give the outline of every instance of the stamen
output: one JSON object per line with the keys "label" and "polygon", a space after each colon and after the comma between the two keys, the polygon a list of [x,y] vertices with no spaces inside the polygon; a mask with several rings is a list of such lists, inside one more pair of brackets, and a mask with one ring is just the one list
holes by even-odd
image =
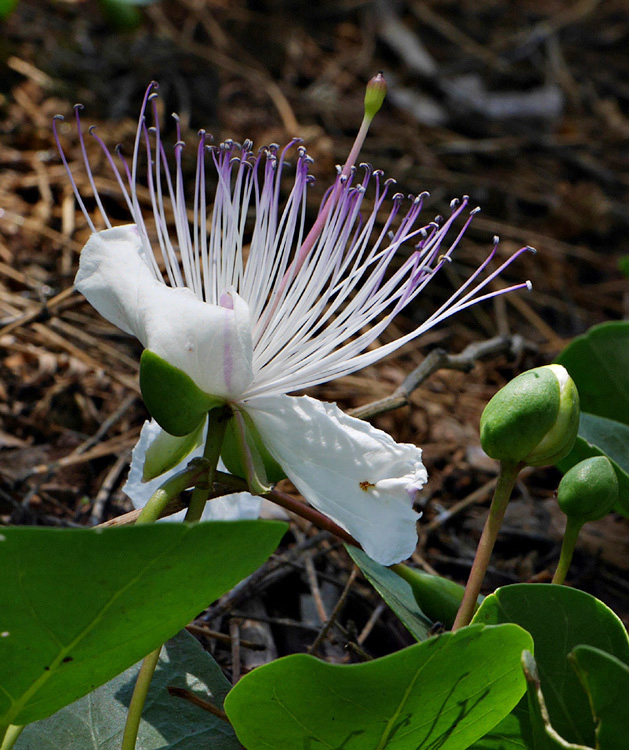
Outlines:
{"label": "stamen", "polygon": [[97,205],[106,224],[107,228],[112,228],[97,190],[95,184],[87,155],[83,136],[81,122],[79,112],[84,108],[82,104],[75,104],[74,107],[80,146],[87,174]]}
{"label": "stamen", "polygon": [[76,199],[86,219],[91,231],[94,233],[97,231],[93,223],[81,196],[75,181],[59,139],[56,123],[65,119],[62,115],[58,114],[53,117],[52,130],[53,128],[53,135],[61,158],[68,176]]}
{"label": "stamen", "polygon": [[168,279],[172,286],[183,286],[179,264],[170,240],[164,208],[161,176],[163,162],[164,170],[168,175],[168,164],[162,147],[158,112],[157,107],[157,93],[153,91],[148,98],[151,103],[154,121],[155,125],[148,129],[149,133],[153,133],[155,138],[154,180],[151,179],[151,166],[150,155],[147,167],[147,172],[158,240]]}
{"label": "stamen", "polygon": [[[282,147],[274,143],[255,151],[249,139],[240,143],[227,139],[215,147],[203,129],[198,132],[195,179],[189,219],[182,168],[184,143],[178,116],[174,114],[176,137],[172,153],[166,150],[161,138],[156,88],[153,83],[145,92],[130,162],[116,146],[117,161],[93,128],[88,129],[105,155],[140,234],[146,260],[159,280],[191,288],[200,299],[214,305],[229,305],[232,288],[247,302],[252,322],[254,382],[243,398],[259,394],[287,393],[348,374],[377,361],[461,309],[508,292],[531,287],[530,281],[487,292],[488,287],[527,247],[521,248],[491,273],[484,274],[496,253],[498,237],[486,258],[432,315],[413,331],[383,345],[372,346],[397,313],[413,301],[454,254],[478,208],[469,209],[469,196],[452,199],[449,214],[426,223],[420,217],[428,192],[408,196],[396,191],[396,182],[367,163],[356,164],[358,151],[373,113],[367,112],[355,143],[344,165],[337,167],[335,179],[324,193],[316,219],[308,232],[306,227],[307,189],[315,180],[308,170],[312,161],[299,138]],[[165,271],[162,275],[149,239],[138,196],[138,175],[143,169]],[[91,172],[77,106],[76,113],[80,147],[97,205],[110,227]],[[55,138],[75,195],[92,231],[96,231],[85,207],[60,144],[56,120],[52,122]],[[289,158],[295,161],[293,185],[287,198],[281,199],[282,174]],[[217,183],[209,210],[205,168],[215,171]],[[407,250],[401,264],[394,260],[404,246]],[[172,235],[170,208],[174,219],[176,241]],[[248,216],[254,215],[252,231],[248,233]],[[386,204],[389,213],[379,221]],[[154,122],[146,122],[149,108]],[[371,196],[365,209],[367,190]]]}
{"label": "stamen", "polygon": [[[131,214],[133,217],[133,207],[124,183],[109,151],[105,144],[96,132],[96,126],[92,125],[88,130],[89,135],[95,139],[101,148],[114,174],[123,194],[124,199]],[[120,147],[121,146],[116,146],[116,152]]]}

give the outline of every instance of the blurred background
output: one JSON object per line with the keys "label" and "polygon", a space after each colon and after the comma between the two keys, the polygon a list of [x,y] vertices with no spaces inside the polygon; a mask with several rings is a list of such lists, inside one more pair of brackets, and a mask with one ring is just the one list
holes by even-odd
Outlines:
{"label": "blurred background", "polygon": [[[52,138],[51,121],[57,112],[71,119],[73,103],[83,102],[85,125],[95,124],[107,144],[132,144],[141,99],[150,80],[159,80],[164,115],[177,110],[188,142],[202,126],[219,140],[252,138],[257,146],[301,136],[314,160],[313,216],[338,163],[343,163],[361,119],[365,84],[375,72],[383,70],[390,90],[360,157],[396,179],[401,193],[430,192],[425,217],[447,213],[450,199],[467,193],[482,210],[467,232],[456,261],[396,323],[389,336],[412,329],[484,258],[497,234],[501,260],[525,244],[537,248],[508,269],[503,284],[532,279],[533,292],[513,294],[458,316],[374,367],[318,389],[319,396],[354,408],[390,394],[434,347],[454,354],[472,344],[500,335],[508,342],[467,373],[440,369],[413,393],[410,405],[373,420],[398,439],[422,445],[429,472],[422,539],[415,563],[464,582],[480,531],[496,470],[478,446],[478,417],[493,392],[521,370],[550,362],[569,340],[597,323],[627,317],[629,260],[629,13],[625,0],[523,0],[399,0],[165,0],[135,4],[111,0],[0,0],[0,369],[0,519],[9,523],[90,525],[130,509],[121,488],[145,412],[137,384],[140,346],[102,320],[71,287],[81,248],[89,233],[84,218],[75,212],[73,196]],[[560,474],[547,468],[528,474],[511,503],[488,587],[523,580],[546,580],[558,553],[562,520],[552,496]],[[612,516],[585,529],[571,579],[627,616],[629,546],[626,521]],[[96,169],[97,183],[115,219],[128,220],[114,182]],[[68,126],[61,131],[69,161],[80,161],[78,141]],[[296,590],[308,589],[303,578],[290,568]]]}

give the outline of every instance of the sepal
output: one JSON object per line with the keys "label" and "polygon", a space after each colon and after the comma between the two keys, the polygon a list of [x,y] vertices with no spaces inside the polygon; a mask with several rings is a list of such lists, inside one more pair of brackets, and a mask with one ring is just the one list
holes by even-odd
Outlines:
{"label": "sepal", "polygon": [[[266,482],[274,484],[287,477],[280,465],[270,454],[252,420],[246,412],[241,412],[244,436],[249,454],[257,456],[256,461],[263,468]],[[232,418],[228,424],[224,436],[221,457],[229,473],[243,478],[247,478],[247,466],[248,456],[244,455],[241,440],[238,434],[236,419]]]}
{"label": "sepal", "polygon": [[166,361],[146,348],[141,356],[140,369],[140,386],[145,404],[150,414],[165,431],[171,435],[180,437],[190,435],[202,427],[208,411],[224,403],[223,399],[208,394],[201,390],[186,373]]}
{"label": "sepal", "polygon": [[179,465],[196,448],[202,443],[204,422],[201,422],[196,430],[182,437],[176,437],[161,430],[147,447],[144,459],[142,478],[143,482],[151,481]]}
{"label": "sepal", "polygon": [[[459,584],[447,578],[427,573],[399,562],[391,568],[395,573],[406,581],[411,587],[415,599],[422,612],[435,623],[439,622],[447,628],[451,628],[453,624],[462,601],[465,589]],[[482,602],[483,597],[479,596],[478,607]]]}

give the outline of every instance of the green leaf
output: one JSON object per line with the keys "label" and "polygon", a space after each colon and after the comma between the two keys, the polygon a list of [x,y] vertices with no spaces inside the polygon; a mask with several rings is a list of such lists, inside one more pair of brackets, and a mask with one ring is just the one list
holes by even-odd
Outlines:
{"label": "green leaf", "polygon": [[575,648],[571,655],[571,659],[584,688],[588,694],[597,725],[596,733],[597,747],[603,750],[626,750],[629,736],[629,713],[627,709],[627,699],[629,695],[629,667],[619,659],[594,647],[582,645]]}
{"label": "green leaf", "polygon": [[348,554],[360,568],[367,579],[414,637],[419,641],[425,640],[429,637],[432,621],[422,612],[417,603],[410,585],[398,575],[386,567],[374,561],[360,549],[345,544]]}
{"label": "green leaf", "polygon": [[13,11],[17,5],[18,0],[0,0],[0,19],[7,18]]}
{"label": "green leaf", "polygon": [[587,333],[573,340],[559,356],[556,362],[566,367],[578,387],[582,411],[621,422],[629,426],[629,322],[621,321],[613,321],[592,327]]}
{"label": "green leaf", "polygon": [[556,465],[564,474],[573,466],[585,459],[594,456],[603,455],[608,457],[614,466],[619,484],[619,497],[614,509],[625,516],[629,516],[629,427],[616,421],[582,412],[579,427],[579,436],[571,453]]}
{"label": "green leaf", "polygon": [[194,525],[163,524],[105,529],[80,530],[19,527],[3,528],[0,537],[0,567],[3,577],[0,610],[0,723],[22,725],[46,717],[122,672],[175,634],[209,604],[256,568],[273,552],[285,530],[286,524],[260,521],[198,523]]}
{"label": "green leaf", "polygon": [[162,428],[171,435],[183,437],[197,430],[205,418],[209,410],[223,404],[224,400],[203,392],[188,375],[149,350],[145,349],[142,354],[140,365],[140,385],[144,402],[149,412]]}
{"label": "green leaf", "polygon": [[517,584],[501,588],[486,598],[472,621],[483,624],[515,623],[526,629],[532,636],[535,644],[535,657],[552,725],[567,741],[594,746],[594,727],[586,694],[567,660],[568,653],[576,646],[583,644],[594,646],[615,656],[625,663],[629,663],[629,641],[623,624],[607,606],[589,594],[563,586],[548,584]]}
{"label": "green leaf", "polygon": [[521,652],[533,646],[529,635],[516,626],[488,627],[471,626],[452,633],[446,633],[380,659],[357,665],[331,665],[306,655],[293,655],[260,667],[242,678],[225,699],[225,708],[240,740],[248,750],[268,750],[272,748],[342,748],[348,750],[463,750],[493,727],[511,710],[525,690],[524,676],[519,666]]}
{"label": "green leaf", "polygon": [[[530,750],[533,746],[530,740],[529,713],[526,705],[522,706],[522,700],[501,722],[479,740],[470,746],[470,750]],[[541,750],[539,747],[534,750]]]}
{"label": "green leaf", "polygon": [[[214,660],[191,635],[183,630],[165,644],[150,686],[138,733],[138,748],[145,750],[198,750],[203,747],[219,750],[239,750],[241,746],[229,724],[178,697],[171,697],[167,690],[168,686],[186,688],[203,700],[212,702],[217,708],[222,708],[224,698],[231,686]],[[119,750],[129,703],[140,665],[139,662],[109,682],[48,718],[27,726],[15,745],[16,750]]]}

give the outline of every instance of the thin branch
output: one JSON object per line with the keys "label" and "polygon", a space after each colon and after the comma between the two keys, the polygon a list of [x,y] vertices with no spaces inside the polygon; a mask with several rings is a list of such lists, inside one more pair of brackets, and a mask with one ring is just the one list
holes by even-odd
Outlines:
{"label": "thin branch", "polygon": [[309,654],[314,654],[326,636],[330,628],[335,622],[344,606],[352,586],[356,578],[358,571],[358,567],[354,565],[347,582],[332,613],[322,627],[315,640],[307,650]]}
{"label": "thin branch", "polygon": [[171,696],[181,698],[202,709],[210,713],[216,717],[228,723],[230,723],[226,713],[209,702],[201,698],[189,690],[184,688],[172,686],[167,686],[167,690]]}
{"label": "thin branch", "polygon": [[[360,547],[359,543],[347,532],[329,518],[310,506],[288,494],[279,490],[274,489],[262,496],[291,512],[308,520],[319,528],[330,532],[342,540],[356,547]],[[216,472],[216,483],[222,488],[226,488],[233,492],[249,491],[246,481],[242,479],[223,472]],[[223,490],[222,494],[226,494]]]}
{"label": "thin branch", "polygon": [[[73,294],[75,290],[73,286],[64,290],[55,296],[39,305],[30,311],[19,316],[0,328],[0,335],[5,335],[17,328],[37,321],[48,320],[56,308]],[[81,301],[77,296],[77,303]]]}
{"label": "thin branch", "polygon": [[413,370],[404,380],[402,384],[389,396],[361,407],[349,410],[349,415],[362,419],[368,419],[372,417],[401,407],[409,404],[411,394],[426,380],[435,372],[441,369],[449,369],[467,372],[473,369],[477,360],[487,356],[503,353],[516,353],[531,347],[520,335],[514,335],[506,337],[502,336],[479,342],[475,342],[467,346],[462,352],[452,355],[441,349],[432,350],[418,367]]}
{"label": "thin branch", "polygon": [[[99,524],[93,528],[105,528],[134,525],[142,510],[141,508],[124,514]],[[187,508],[187,505],[178,497],[172,499],[168,505],[162,511],[160,518],[164,518]]]}

